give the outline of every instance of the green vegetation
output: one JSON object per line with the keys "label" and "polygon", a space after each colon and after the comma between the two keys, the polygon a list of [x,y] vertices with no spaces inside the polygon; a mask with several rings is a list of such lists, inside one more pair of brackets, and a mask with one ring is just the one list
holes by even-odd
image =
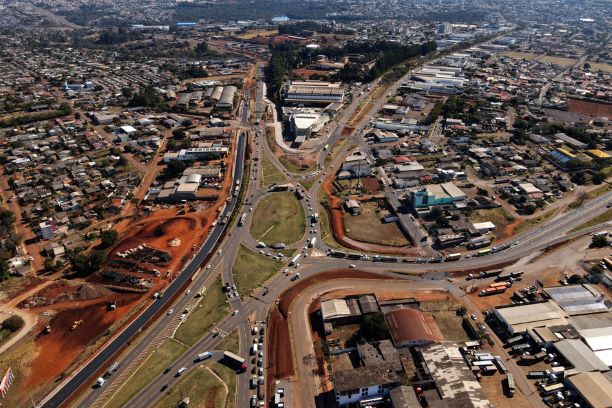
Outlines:
{"label": "green vegetation", "polygon": [[271,258],[259,254],[241,245],[233,266],[233,273],[237,288],[241,296],[247,295],[267,280],[279,270],[283,263],[280,261],[276,261]]}
{"label": "green vegetation", "polygon": [[[221,279],[217,278],[211,286],[206,289],[202,298],[190,313],[187,318],[178,328],[175,334],[174,338],[183,343],[189,345],[193,345],[208,331],[227,314],[226,299],[222,291],[222,286]],[[183,311],[175,311],[180,314]]]}
{"label": "green vegetation", "polygon": [[225,404],[225,408],[236,408],[236,375],[235,371],[215,361],[210,367],[213,372],[227,385],[228,392]]}
{"label": "green vegetation", "polygon": [[59,109],[13,116],[6,118],[0,120],[0,128],[5,127],[10,127],[22,125],[34,122],[42,121],[68,115],[72,113],[72,109],[69,104],[65,102],[61,104]]}
{"label": "green vegetation", "polygon": [[187,350],[187,347],[179,343],[173,339],[168,339],[160,346],[153,351],[151,355],[132,376],[124,384],[108,403],[107,408],[121,408],[135,395],[150,382],[159,375],[177,359],[182,354]]}
{"label": "green vegetation", "polygon": [[276,251],[278,252],[284,255],[284,256],[291,257],[294,255],[297,250],[298,249],[292,248],[288,248],[284,249],[281,249]]}
{"label": "green vegetation", "polygon": [[377,341],[389,338],[389,331],[383,314],[379,312],[366,314],[362,321],[358,330],[347,343],[347,345],[361,344],[365,344],[366,342]]}
{"label": "green vegetation", "polygon": [[235,353],[239,353],[240,350],[239,345],[239,337],[238,332],[239,331],[235,330],[229,334],[229,335],[215,348],[219,350],[229,351]]}
{"label": "green vegetation", "polygon": [[608,245],[608,241],[607,236],[603,235],[595,235],[594,237],[593,235],[591,246],[594,248],[600,248],[607,247]]}
{"label": "green vegetation", "polygon": [[263,182],[266,187],[276,184],[283,184],[286,180],[285,176],[280,172],[268,157],[264,155],[262,160]]}
{"label": "green vegetation", "polygon": [[101,236],[100,234],[101,240],[100,248],[103,249],[108,248],[115,244],[118,241],[119,235],[117,231],[113,229],[109,230],[106,230],[102,231]]}
{"label": "green vegetation", "polygon": [[0,282],[9,278],[9,267],[6,261],[13,256],[16,255],[16,249],[22,239],[15,232],[14,226],[15,220],[15,216],[12,211],[4,209],[0,209]]}
{"label": "green vegetation", "polygon": [[335,241],[331,227],[330,217],[327,210],[329,207],[329,202],[324,198],[325,194],[322,189],[319,192],[319,225],[323,242],[327,245],[333,248],[343,250],[341,249],[345,249]]}
{"label": "green vegetation", "polygon": [[75,255],[70,259],[72,266],[73,271],[78,274],[83,275],[88,275],[93,273],[99,270],[101,266],[106,260],[106,256],[103,251],[93,251],[88,255],[81,253]]}
{"label": "green vegetation", "polygon": [[258,204],[254,213],[253,220],[257,220],[251,225],[251,233],[254,238],[267,244],[280,243],[290,244],[299,241],[302,237],[305,231],[305,215],[302,207],[300,203],[293,193],[289,192],[280,192],[268,196],[262,199]]}
{"label": "green vegetation", "polygon": [[170,388],[154,407],[159,408],[174,408],[184,397],[189,397],[190,401],[190,406],[205,406],[208,408],[224,408],[227,392],[224,385],[214,373],[213,374],[207,365],[200,365],[189,372],[176,384]]}
{"label": "green vegetation", "polygon": [[572,232],[578,231],[587,228],[612,220],[612,209],[608,209],[607,211],[599,216],[592,219],[584,223],[572,230]]}
{"label": "green vegetation", "polygon": [[8,340],[12,334],[18,331],[22,328],[24,324],[24,320],[20,316],[16,315],[12,315],[3,321],[0,327],[0,344],[1,344]]}
{"label": "green vegetation", "polygon": [[462,324],[463,319],[457,311],[449,310],[439,310],[431,312],[443,336],[446,340],[460,342],[469,341],[470,339],[465,330],[463,329]]}
{"label": "green vegetation", "polygon": [[[325,4],[318,4],[317,7],[313,7],[308,3],[292,0],[288,1],[282,0],[262,0],[255,2],[233,2],[230,8],[225,2],[217,3],[210,2],[196,3],[179,3],[175,10],[174,19],[177,21],[196,21],[200,19],[219,21],[254,20],[265,20],[284,15],[292,19],[322,19],[326,17],[327,13],[338,12],[337,5]],[[335,19],[341,20],[346,18],[339,16]]]}
{"label": "green vegetation", "polygon": [[168,106],[167,105],[160,94],[151,86],[145,86],[147,87],[141,88],[139,92],[135,93],[129,103],[129,106],[134,107],[148,107],[160,110],[167,110]]}
{"label": "green vegetation", "polygon": [[551,210],[546,212],[545,212],[536,217],[523,220],[518,224],[514,230],[514,233],[517,234],[535,227],[545,222],[549,218],[555,214],[556,210]]}

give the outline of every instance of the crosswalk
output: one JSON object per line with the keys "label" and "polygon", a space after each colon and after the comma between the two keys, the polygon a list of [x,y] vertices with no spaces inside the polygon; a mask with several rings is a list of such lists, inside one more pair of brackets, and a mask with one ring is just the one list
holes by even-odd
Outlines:
{"label": "crosswalk", "polygon": [[[182,321],[177,316],[168,322],[136,357],[113,379],[90,407],[93,408],[104,408],[121,387],[128,382],[138,369],[165,340],[172,338]],[[205,279],[199,290],[210,287],[221,273],[223,269],[223,258]],[[193,310],[196,305],[201,298],[191,298],[185,306],[186,309]],[[218,329],[220,337],[225,337],[229,334]]]}

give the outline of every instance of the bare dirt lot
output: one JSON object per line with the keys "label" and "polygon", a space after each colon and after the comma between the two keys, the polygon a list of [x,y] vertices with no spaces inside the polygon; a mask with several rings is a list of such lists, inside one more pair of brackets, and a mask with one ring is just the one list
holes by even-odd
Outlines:
{"label": "bare dirt lot", "polygon": [[612,117],[612,104],[598,103],[584,100],[568,98],[568,107],[569,111],[586,115],[601,117]]}

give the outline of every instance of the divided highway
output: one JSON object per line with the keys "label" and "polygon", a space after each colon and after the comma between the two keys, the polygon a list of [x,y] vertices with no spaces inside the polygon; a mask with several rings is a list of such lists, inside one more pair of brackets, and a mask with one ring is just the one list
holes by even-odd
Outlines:
{"label": "divided highway", "polygon": [[[212,232],[194,257],[177,277],[167,288],[162,298],[154,301],[131,323],[126,327],[102,349],[82,368],[75,374],[63,382],[61,386],[46,398],[42,403],[42,407],[47,408],[61,407],[83,384],[89,381],[101,368],[110,363],[110,359],[125,346],[127,342],[137,334],[159,313],[172,303],[174,295],[179,292],[214,249],[225,230],[226,226],[219,223],[213,228]],[[243,132],[238,139],[232,186],[242,179],[243,175],[247,136]],[[237,203],[238,198],[230,195],[231,199],[221,216],[231,216]]]}

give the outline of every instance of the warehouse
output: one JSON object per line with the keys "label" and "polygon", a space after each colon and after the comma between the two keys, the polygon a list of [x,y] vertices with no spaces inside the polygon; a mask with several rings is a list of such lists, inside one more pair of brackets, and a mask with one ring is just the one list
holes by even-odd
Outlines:
{"label": "warehouse", "polygon": [[554,326],[567,325],[566,315],[560,307],[550,299],[549,301],[526,304],[520,304],[497,307],[493,309],[493,313],[506,328],[510,334],[516,334],[523,333],[536,327]]}
{"label": "warehouse", "polygon": [[605,372],[610,370],[594,353],[588,346],[578,339],[565,339],[558,342],[553,345],[558,352],[574,369],[566,371],[566,375],[570,375],[572,372],[576,373],[596,371]]}
{"label": "warehouse", "polygon": [[444,339],[440,331],[431,315],[427,316],[419,310],[408,308],[401,308],[393,310],[386,314],[386,321],[394,343],[396,347],[407,347],[427,345]]}
{"label": "warehouse", "polygon": [[560,306],[564,311],[570,315],[579,314],[605,312],[609,310],[608,306],[606,305],[602,296],[593,285],[586,284],[584,285],[575,285],[554,287],[544,289],[544,292]]}
{"label": "warehouse", "polygon": [[612,385],[608,379],[602,374],[598,372],[590,372],[588,373],[582,373],[569,377],[568,382],[578,393],[590,408],[607,408],[612,407]]}
{"label": "warehouse", "polygon": [[233,109],[234,99],[237,89],[235,86],[225,86],[223,90],[216,105],[216,109]]}
{"label": "warehouse", "polygon": [[606,366],[612,366],[612,326],[605,327],[579,330],[579,332],[585,342],[598,358],[603,361]]}

